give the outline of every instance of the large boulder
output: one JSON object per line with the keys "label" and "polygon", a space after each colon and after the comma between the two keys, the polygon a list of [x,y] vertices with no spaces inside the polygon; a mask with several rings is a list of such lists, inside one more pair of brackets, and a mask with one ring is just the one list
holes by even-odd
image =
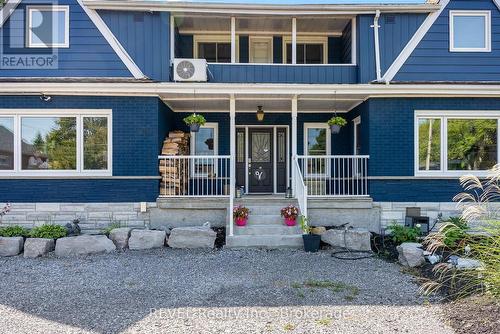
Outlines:
{"label": "large boulder", "polygon": [[323,235],[327,231],[325,227],[321,226],[317,227],[313,227],[311,230],[311,233],[317,235]]}
{"label": "large boulder", "polygon": [[368,230],[364,229],[331,229],[327,231],[321,235],[321,240],[326,243],[332,246],[344,248],[355,251],[371,251],[371,234]]}
{"label": "large boulder", "polygon": [[115,245],[117,249],[121,249],[120,250],[124,249],[128,247],[129,239],[131,232],[131,230],[133,229],[124,227],[125,228],[116,228],[112,230],[111,231],[109,235],[109,239],[111,239]]}
{"label": "large boulder", "polygon": [[416,267],[420,266],[425,263],[424,252],[421,244],[417,243],[403,243],[397,247],[397,249],[399,254],[398,259],[401,265],[409,267]]}
{"label": "large boulder", "polygon": [[19,255],[22,251],[23,250],[24,238],[22,237],[0,237],[0,256],[3,257],[14,256]]}
{"label": "large boulder", "polygon": [[38,238],[29,238],[25,241],[24,248],[24,252],[23,256],[26,258],[35,258],[43,256],[48,254],[49,252],[54,251],[55,247],[55,243],[54,239]]}
{"label": "large boulder", "polygon": [[81,235],[83,236],[68,237],[62,238],[57,240],[56,244],[55,251],[56,256],[65,256],[86,255],[103,253],[115,251],[116,247],[112,241],[103,235]]}
{"label": "large boulder", "polygon": [[163,247],[165,245],[166,233],[165,231],[153,230],[143,230],[133,229],[131,233],[129,240],[129,249],[134,250],[143,250]]}
{"label": "large boulder", "polygon": [[168,241],[168,245],[173,248],[214,248],[215,241],[216,237],[216,233],[210,228],[205,226],[203,227],[181,227],[172,229]]}

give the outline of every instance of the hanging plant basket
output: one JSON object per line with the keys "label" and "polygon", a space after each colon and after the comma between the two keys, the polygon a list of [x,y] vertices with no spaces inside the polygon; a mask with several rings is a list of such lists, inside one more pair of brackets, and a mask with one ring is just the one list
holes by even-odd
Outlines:
{"label": "hanging plant basket", "polygon": [[347,125],[347,121],[343,118],[338,116],[335,116],[328,120],[327,124],[330,126],[331,132],[333,134],[338,134],[343,126]]}
{"label": "hanging plant basket", "polygon": [[185,124],[189,126],[191,132],[198,132],[200,128],[200,126],[204,125],[206,123],[206,119],[201,115],[194,113],[189,116],[183,119],[185,123]]}

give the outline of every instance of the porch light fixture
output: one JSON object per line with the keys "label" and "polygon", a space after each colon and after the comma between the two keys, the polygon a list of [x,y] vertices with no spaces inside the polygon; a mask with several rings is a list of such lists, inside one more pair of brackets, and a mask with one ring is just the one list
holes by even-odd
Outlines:
{"label": "porch light fixture", "polygon": [[261,122],[264,120],[264,111],[262,106],[258,106],[257,112],[256,115],[258,121]]}

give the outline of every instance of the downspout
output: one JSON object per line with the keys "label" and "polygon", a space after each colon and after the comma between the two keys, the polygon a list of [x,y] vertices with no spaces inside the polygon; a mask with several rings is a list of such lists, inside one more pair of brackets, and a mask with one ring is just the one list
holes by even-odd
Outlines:
{"label": "downspout", "polygon": [[376,81],[381,81],[382,77],[381,73],[380,52],[379,31],[380,26],[379,23],[379,19],[381,14],[380,10],[377,10],[374,18],[374,22],[372,26],[370,26],[374,28],[374,33],[375,55],[376,77]]}

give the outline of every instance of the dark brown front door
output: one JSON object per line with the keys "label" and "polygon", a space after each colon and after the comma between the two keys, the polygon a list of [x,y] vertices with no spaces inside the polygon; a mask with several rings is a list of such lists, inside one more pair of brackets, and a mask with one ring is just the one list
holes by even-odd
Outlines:
{"label": "dark brown front door", "polygon": [[273,193],[274,178],[273,157],[273,128],[249,128],[248,136],[249,144],[249,157],[248,161],[249,179],[249,193]]}

